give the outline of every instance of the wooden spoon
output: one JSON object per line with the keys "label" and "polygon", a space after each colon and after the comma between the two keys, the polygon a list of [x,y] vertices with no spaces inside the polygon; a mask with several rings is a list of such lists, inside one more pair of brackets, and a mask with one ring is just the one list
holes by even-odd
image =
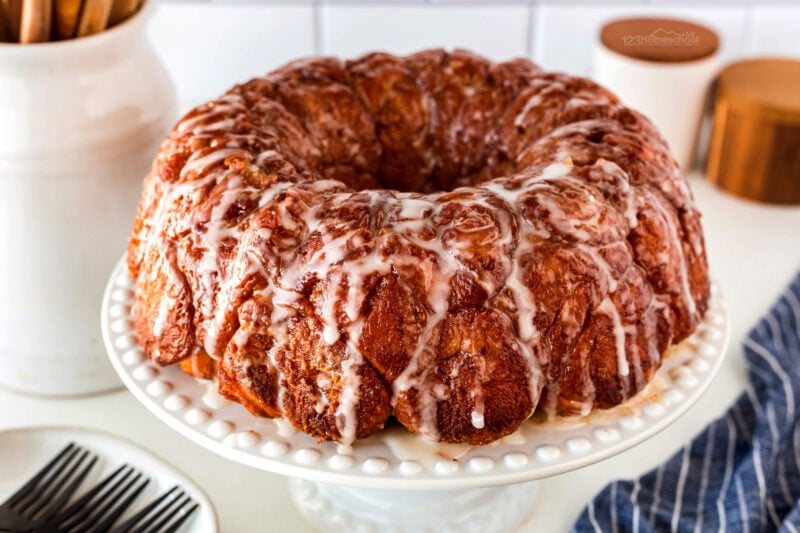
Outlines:
{"label": "wooden spoon", "polygon": [[137,9],[139,5],[139,0],[114,0],[109,18],[108,27],[111,27],[116,25],[130,17]]}
{"label": "wooden spoon", "polygon": [[20,32],[21,16],[23,0],[0,0],[0,10],[2,10],[2,17],[6,22],[6,26],[10,33],[11,41],[15,42],[19,42]]}
{"label": "wooden spoon", "polygon": [[75,36],[79,18],[81,5],[81,0],[55,0],[54,9],[54,25],[55,37],[58,39],[69,39]]}
{"label": "wooden spoon", "polygon": [[83,6],[80,16],[80,21],[78,25],[77,36],[81,37],[98,33],[106,29],[111,11],[112,0],[84,0]]}
{"label": "wooden spoon", "polygon": [[52,0],[23,0],[22,15],[20,30],[20,43],[36,43],[49,41],[51,32]]}

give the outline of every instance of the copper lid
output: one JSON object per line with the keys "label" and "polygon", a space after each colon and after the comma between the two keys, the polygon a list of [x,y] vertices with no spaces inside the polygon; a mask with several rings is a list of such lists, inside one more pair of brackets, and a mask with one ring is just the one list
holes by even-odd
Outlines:
{"label": "copper lid", "polygon": [[718,78],[712,134],[708,153],[707,170],[709,179],[721,187],[735,194],[760,201],[785,204],[800,204],[800,61],[774,58],[765,58],[737,62],[725,68]]}
{"label": "copper lid", "polygon": [[628,18],[607,23],[601,30],[600,39],[604,46],[613,51],[628,57],[647,61],[671,63],[678,62],[696,61],[710,56],[716,52],[719,46],[719,39],[714,31],[704,26],[683,20],[664,18]]}

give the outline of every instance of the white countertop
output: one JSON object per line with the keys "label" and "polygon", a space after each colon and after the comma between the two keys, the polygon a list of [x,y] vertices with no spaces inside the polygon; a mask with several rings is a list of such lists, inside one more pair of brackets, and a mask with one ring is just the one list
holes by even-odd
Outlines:
{"label": "white countertop", "polygon": [[[740,200],[721,192],[697,176],[691,179],[698,205],[702,212],[708,252],[713,276],[720,284],[727,300],[733,334],[729,353],[717,380],[699,402],[681,419],[654,438],[618,456],[579,470],[545,480],[532,513],[520,531],[564,531],[571,525],[587,501],[609,481],[641,474],[666,459],[729,406],[740,392],[746,379],[740,342],[748,330],[767,309],[800,268],[800,207],[789,208],[769,207]],[[126,390],[104,395],[74,399],[49,399],[20,395],[0,389],[0,429],[34,425],[78,425],[117,433],[140,443],[174,464],[203,486],[216,505],[222,531],[226,533],[247,533],[259,530],[301,532],[312,530],[303,521],[290,500],[287,479],[231,462],[199,447],[169,428],[143,407]]]}

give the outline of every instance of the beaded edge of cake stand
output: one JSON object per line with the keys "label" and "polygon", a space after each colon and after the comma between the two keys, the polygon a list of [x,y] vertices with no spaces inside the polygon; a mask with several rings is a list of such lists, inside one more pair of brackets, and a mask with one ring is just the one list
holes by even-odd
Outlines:
{"label": "beaded edge of cake stand", "polygon": [[[584,466],[628,448],[660,431],[691,406],[710,383],[721,365],[728,339],[728,321],[719,287],[713,283],[710,309],[693,335],[674,349],[676,353],[665,359],[654,380],[661,390],[646,390],[611,412],[596,411],[580,420],[565,420],[555,424],[546,422],[547,430],[529,421],[511,436],[486,446],[428,445],[404,430],[395,428],[349,446],[328,442],[318,444],[313,438],[298,432],[284,419],[258,419],[239,405],[228,402],[209,390],[207,385],[185,374],[176,366],[160,367],[147,359],[137,340],[131,316],[133,285],[121,260],[112,274],[103,301],[103,335],[113,365],[126,385],[142,403],[168,424],[192,440],[233,460],[278,473],[326,482],[345,482],[354,486],[388,488],[403,482],[423,481],[430,490],[463,485],[454,478],[472,478],[471,486],[517,482],[545,477]],[[419,446],[406,446],[414,438]]]}

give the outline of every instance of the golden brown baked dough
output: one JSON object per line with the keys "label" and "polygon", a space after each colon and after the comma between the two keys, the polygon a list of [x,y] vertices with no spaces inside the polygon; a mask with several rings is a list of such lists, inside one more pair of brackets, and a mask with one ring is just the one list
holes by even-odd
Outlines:
{"label": "golden brown baked dough", "polygon": [[564,416],[617,405],[641,390],[656,370],[666,349],[691,333],[708,307],[709,283],[700,220],[685,179],[653,125],[590,80],[542,71],[526,59],[494,64],[468,52],[429,50],[403,58],[377,52],[349,62],[328,58],[304,59],[234,88],[220,98],[188,113],[165,139],[146,180],[129,247],[128,267],[136,281],[135,326],[148,355],[162,365],[178,362],[190,374],[218,380],[220,392],[260,416],[283,416],[315,438],[350,442],[381,429],[389,416],[428,439],[484,444],[512,432],[538,408]]}

